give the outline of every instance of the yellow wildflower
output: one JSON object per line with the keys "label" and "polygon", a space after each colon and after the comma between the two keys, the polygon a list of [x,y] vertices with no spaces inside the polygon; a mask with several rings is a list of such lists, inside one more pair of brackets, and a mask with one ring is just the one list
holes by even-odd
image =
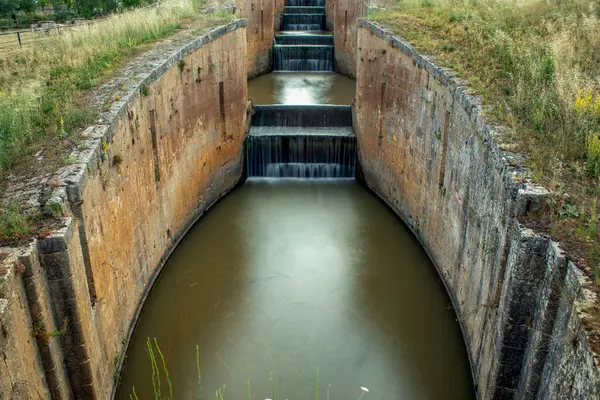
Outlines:
{"label": "yellow wildflower", "polygon": [[593,110],[594,114],[600,116],[600,94],[598,94],[594,103]]}
{"label": "yellow wildflower", "polygon": [[[594,90],[590,89],[585,93],[585,96],[583,90],[579,90],[578,92],[578,96],[575,103],[575,109],[579,111],[585,112],[589,110],[592,106],[593,95],[593,91]],[[600,109],[600,105],[599,103],[599,107]]]}

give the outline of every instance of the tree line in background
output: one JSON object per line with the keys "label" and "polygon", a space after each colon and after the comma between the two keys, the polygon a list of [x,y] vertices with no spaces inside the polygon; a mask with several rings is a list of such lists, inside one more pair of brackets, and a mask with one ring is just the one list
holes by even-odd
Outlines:
{"label": "tree line in background", "polygon": [[44,14],[55,17],[51,19],[64,20],[74,18],[89,18],[104,15],[125,8],[130,8],[155,3],[157,0],[0,0],[0,18],[8,18],[13,20],[15,24],[24,17],[30,17],[35,14]]}

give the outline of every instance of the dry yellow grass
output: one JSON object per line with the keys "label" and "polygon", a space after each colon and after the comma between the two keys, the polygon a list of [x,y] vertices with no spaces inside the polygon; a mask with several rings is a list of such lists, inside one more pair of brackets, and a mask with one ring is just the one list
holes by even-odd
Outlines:
{"label": "dry yellow grass", "polygon": [[534,172],[534,179],[558,193],[557,202],[550,213],[537,217],[537,225],[562,241],[574,257],[582,259],[582,267],[592,271],[600,283],[600,225],[597,219],[600,167],[600,2],[591,0],[401,0],[385,11],[371,12],[370,17],[406,38],[421,52],[434,56],[438,63],[456,70],[459,75],[468,79],[472,87],[483,96],[489,120],[511,127],[511,139],[523,153],[529,156],[528,165]]}
{"label": "dry yellow grass", "polygon": [[199,9],[203,2],[198,0],[172,0],[157,8],[140,9],[113,16],[104,21],[84,27],[24,48],[16,52],[4,52],[0,54],[0,173],[10,167],[16,156],[20,155],[32,141],[50,135],[65,137],[90,120],[90,113],[79,110],[74,106],[74,98],[81,92],[93,87],[112,70],[115,64],[140,46],[166,36],[180,27],[184,22],[194,18],[200,27],[209,27],[232,20],[232,16],[223,14],[201,14]]}

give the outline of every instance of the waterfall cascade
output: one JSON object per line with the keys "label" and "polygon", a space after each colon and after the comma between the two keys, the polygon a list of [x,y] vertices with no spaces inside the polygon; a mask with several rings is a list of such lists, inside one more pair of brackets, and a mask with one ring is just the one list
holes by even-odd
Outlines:
{"label": "waterfall cascade", "polygon": [[333,71],[334,55],[334,45],[274,45],[274,70],[279,71],[295,71],[318,72],[329,72]]}
{"label": "waterfall cascade", "polygon": [[281,29],[288,33],[284,35],[277,35],[274,42],[274,71],[332,72],[334,68],[334,53],[333,38],[331,34],[325,34],[326,21],[324,1],[320,0],[288,0],[284,9]]}
{"label": "waterfall cascade", "polygon": [[248,176],[316,178],[331,178],[354,177],[356,161],[356,139],[351,124],[351,106],[325,106],[317,105],[315,106],[257,106],[247,143],[247,156]]}
{"label": "waterfall cascade", "polygon": [[[255,107],[251,129],[246,144],[247,170],[249,177],[341,178],[350,178],[355,176],[356,157],[356,138],[353,131],[351,106],[323,105],[260,105]],[[283,32],[279,32],[274,39],[274,71],[313,72],[332,72],[334,68],[334,47],[333,36],[325,30],[325,4],[323,0],[287,0],[282,22]]]}

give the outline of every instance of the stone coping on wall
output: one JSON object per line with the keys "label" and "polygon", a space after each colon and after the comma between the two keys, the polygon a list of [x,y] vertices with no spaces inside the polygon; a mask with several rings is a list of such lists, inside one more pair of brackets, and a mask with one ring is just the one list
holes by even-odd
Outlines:
{"label": "stone coping on wall", "polygon": [[[528,157],[511,151],[511,145],[502,143],[502,139],[508,131],[506,127],[489,125],[486,121],[483,111],[482,97],[474,94],[467,81],[457,76],[456,71],[436,65],[434,58],[419,53],[404,39],[397,34],[374,22],[367,19],[359,19],[357,23],[359,28],[363,28],[386,42],[393,48],[398,49],[410,57],[417,66],[425,70],[451,91],[458,106],[462,107],[467,114],[477,133],[490,153],[495,168],[503,179],[505,185],[512,197],[512,218],[516,230],[521,237],[536,238],[547,243],[549,248],[554,250],[548,252],[548,260],[558,254],[564,256],[565,252],[560,248],[560,244],[553,241],[548,237],[533,231],[523,226],[518,222],[518,218],[530,212],[546,208],[553,193],[542,186],[532,181],[533,172],[523,165]],[[590,335],[586,329],[584,321],[589,317],[592,306],[598,303],[598,295],[591,289],[591,281],[572,261],[568,261],[565,280],[566,286],[565,291],[573,301],[577,320],[573,325],[581,327],[576,333],[579,339],[587,341],[588,354],[578,354],[581,363],[593,363],[593,365],[585,365],[596,369],[596,376],[600,377],[599,357],[589,346]],[[594,384],[590,382],[579,382],[579,384],[587,385]],[[579,393],[585,393],[585,386]],[[564,368],[563,364],[555,368]]]}

